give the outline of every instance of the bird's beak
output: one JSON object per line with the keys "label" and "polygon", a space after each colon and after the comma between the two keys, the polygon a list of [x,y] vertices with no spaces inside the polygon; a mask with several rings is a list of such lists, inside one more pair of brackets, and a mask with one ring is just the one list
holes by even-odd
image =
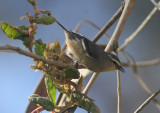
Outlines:
{"label": "bird's beak", "polygon": [[69,32],[64,26],[57,21],[57,23],[65,32]]}
{"label": "bird's beak", "polygon": [[126,71],[123,69],[124,68],[120,66],[118,70],[119,70],[124,73]]}

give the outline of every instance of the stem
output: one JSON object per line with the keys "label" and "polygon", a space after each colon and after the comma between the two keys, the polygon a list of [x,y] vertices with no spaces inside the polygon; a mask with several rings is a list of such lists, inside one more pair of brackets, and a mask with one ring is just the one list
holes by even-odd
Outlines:
{"label": "stem", "polygon": [[160,93],[160,88],[156,93],[152,94],[143,104],[142,102],[142,106],[141,104],[136,111],[133,113],[139,113],[148,103],[149,105],[149,102],[153,99]]}
{"label": "stem", "polygon": [[123,66],[132,66],[141,67],[148,66],[159,65],[160,63],[160,58],[151,60],[145,61],[143,61],[131,63],[130,64],[128,63],[122,63]]}
{"label": "stem", "polygon": [[108,44],[107,45],[106,49],[105,50],[105,51],[110,53],[112,51],[116,51],[116,50],[118,47],[118,41],[121,33],[123,29],[129,15],[133,7],[136,0],[125,0],[125,4],[124,9],[118,23],[112,36]]}
{"label": "stem", "polygon": [[121,71],[117,70],[117,100],[118,98],[117,105],[118,103],[117,108],[117,113],[121,113],[121,90],[120,77],[120,72]]}
{"label": "stem", "polygon": [[[142,30],[149,21],[154,14],[156,13],[157,9],[155,6],[153,9],[148,15],[138,28],[126,39],[125,38],[125,42],[118,48],[118,51],[120,51],[124,49],[130,42],[131,44],[131,40],[132,42],[140,32],[141,30],[142,32]],[[160,2],[157,4],[160,5]]]}
{"label": "stem", "polygon": [[159,11],[160,11],[160,7],[158,2],[158,5],[157,2],[154,0],[150,0],[153,4],[154,6],[155,4],[155,8],[156,6]]}
{"label": "stem", "polygon": [[93,42],[97,42],[104,33],[114,24],[121,15],[124,7],[124,3],[112,17],[104,26],[94,38],[93,37]]}
{"label": "stem", "polygon": [[[82,24],[87,23],[93,27],[100,31],[101,29],[101,28],[97,26],[97,25],[92,22],[88,20],[83,20],[79,22],[75,28],[74,32],[76,32],[77,33],[82,25]],[[109,39],[111,39],[108,37],[110,37],[105,31],[104,35]],[[117,12],[116,11],[116,13],[117,13]],[[113,17],[112,16],[112,18],[113,18]],[[108,21],[108,23],[109,23],[109,22]]]}
{"label": "stem", "polygon": [[83,91],[83,93],[87,95],[90,89],[94,83],[99,74],[100,73],[93,73],[93,74],[87,85]]}
{"label": "stem", "polygon": [[67,67],[73,67],[73,65],[68,64],[56,61],[44,58],[34,53],[23,50],[18,47],[13,46],[9,45],[4,45],[6,46],[0,46],[0,50],[10,50],[15,51],[20,54],[33,58],[37,60],[42,61],[45,63],[52,65],[58,66],[66,68]]}

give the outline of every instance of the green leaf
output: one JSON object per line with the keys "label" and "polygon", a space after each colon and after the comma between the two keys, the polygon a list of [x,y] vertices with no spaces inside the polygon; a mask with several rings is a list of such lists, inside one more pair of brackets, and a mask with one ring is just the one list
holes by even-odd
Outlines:
{"label": "green leaf", "polygon": [[70,92],[66,90],[65,90],[63,86],[61,86],[54,84],[57,90],[62,93],[67,94],[65,95],[70,96]]}
{"label": "green leaf", "polygon": [[28,31],[21,28],[22,27],[18,28],[12,25],[8,24],[4,22],[1,22],[1,28],[4,33],[11,39],[18,39],[23,41],[27,39],[25,38],[28,38]]}
{"label": "green leaf", "polygon": [[29,3],[33,6],[34,6],[34,4],[33,0],[28,0]]}
{"label": "green leaf", "polygon": [[48,15],[42,15],[41,17],[35,18],[34,18],[32,22],[39,24],[48,25],[49,25],[57,21],[55,17]]}
{"label": "green leaf", "polygon": [[19,26],[18,28],[22,30],[27,30],[28,32],[29,28],[30,27],[24,26]]}
{"label": "green leaf", "polygon": [[50,75],[46,75],[45,78],[45,83],[48,95],[52,102],[52,104],[53,102],[56,107],[55,101],[56,97],[56,88],[53,83],[52,79]]}
{"label": "green leaf", "polygon": [[57,61],[60,57],[61,49],[60,44],[58,40],[55,40],[54,42],[50,44],[48,42],[46,46],[46,50],[44,56],[47,58],[52,59]]}
{"label": "green leaf", "polygon": [[61,53],[61,49],[60,44],[58,40],[56,40],[50,45],[49,50],[51,52],[55,52],[53,53],[60,54]]}
{"label": "green leaf", "polygon": [[32,95],[28,97],[29,101],[34,103],[37,104],[41,104],[39,105],[44,106],[42,107],[48,111],[52,111],[55,107],[53,103],[46,97],[42,97],[36,94],[32,94]]}
{"label": "green leaf", "polygon": [[37,40],[34,44],[35,46],[34,50],[35,49],[36,54],[40,55],[40,56],[44,57],[44,52],[46,49],[46,45],[47,44],[43,43],[41,39]]}
{"label": "green leaf", "polygon": [[11,39],[17,39],[22,40],[24,45],[26,46],[24,47],[29,47],[28,32],[29,28],[25,26],[22,26],[18,27],[18,28],[12,25],[8,24],[4,22],[1,22],[1,28],[4,33]]}
{"label": "green leaf", "polygon": [[63,69],[63,71],[65,74],[65,79],[69,80],[70,79],[77,79],[81,76],[78,75],[80,74],[78,70],[79,69],[73,68],[65,68],[67,69]]}
{"label": "green leaf", "polygon": [[71,94],[70,98],[72,102],[73,101],[76,102],[79,107],[84,109],[88,111],[89,112],[96,113],[100,113],[100,111],[98,107],[93,103],[93,100],[92,100],[83,94],[77,91],[73,91]]}

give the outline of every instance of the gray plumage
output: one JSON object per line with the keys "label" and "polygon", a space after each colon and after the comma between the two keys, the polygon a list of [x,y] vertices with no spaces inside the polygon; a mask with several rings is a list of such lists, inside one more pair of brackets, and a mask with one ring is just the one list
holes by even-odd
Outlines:
{"label": "gray plumage", "polygon": [[86,68],[92,71],[96,72],[100,72],[111,71],[117,69],[122,70],[120,71],[124,72],[124,70],[121,66],[120,60],[114,55],[110,53],[105,52],[103,49],[93,42],[89,40],[83,36],[77,33],[71,32],[73,31],[68,30],[62,26],[59,22],[57,22],[63,29],[65,33],[67,47],[69,48],[68,54],[69,56],[70,57],[75,60],[80,64],[84,66]]}

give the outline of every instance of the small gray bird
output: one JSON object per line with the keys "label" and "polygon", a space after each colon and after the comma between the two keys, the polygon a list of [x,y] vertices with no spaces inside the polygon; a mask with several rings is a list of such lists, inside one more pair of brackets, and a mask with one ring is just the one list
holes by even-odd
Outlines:
{"label": "small gray bird", "polygon": [[126,71],[121,67],[121,63],[117,56],[116,56],[113,54],[105,52],[104,50],[93,42],[89,40],[83,36],[77,33],[71,32],[73,31],[68,30],[65,28],[57,21],[58,25],[63,29],[65,34],[66,40],[67,50],[68,48],[67,54],[70,58],[82,65],[86,68],[92,71],[97,72],[102,72],[111,71],[117,69],[123,72]]}

